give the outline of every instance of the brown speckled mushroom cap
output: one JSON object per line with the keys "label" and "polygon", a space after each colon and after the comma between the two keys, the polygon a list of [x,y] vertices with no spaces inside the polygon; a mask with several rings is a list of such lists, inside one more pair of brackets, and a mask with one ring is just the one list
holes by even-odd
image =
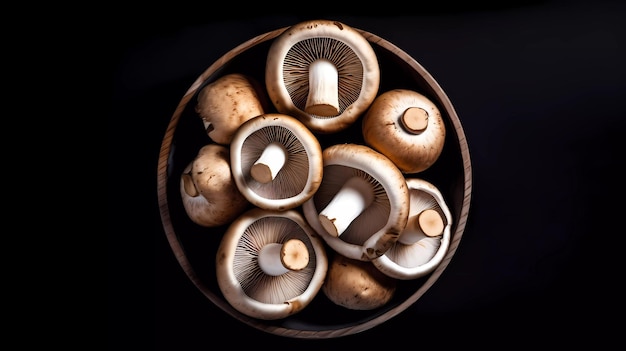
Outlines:
{"label": "brown speckled mushroom cap", "polygon": [[271,101],[278,111],[298,118],[314,132],[323,133],[333,133],[347,128],[363,114],[377,95],[380,81],[380,70],[377,57],[370,43],[357,30],[337,21],[323,20],[312,20],[299,23],[288,28],[272,42],[267,58],[265,80],[267,91]]}
{"label": "brown speckled mushroom cap", "polygon": [[[267,320],[281,319],[297,313],[309,305],[321,288],[328,268],[328,260],[323,242],[297,210],[276,211],[252,208],[233,221],[222,238],[216,255],[216,270],[218,285],[224,297],[237,311],[252,317]],[[287,250],[293,256],[290,264],[298,266],[280,271],[280,266],[265,270],[260,258],[268,247],[272,250],[278,244],[281,250],[274,250],[282,256]],[[281,257],[272,261],[285,263],[288,258]],[[307,259],[306,264],[302,264],[302,257]]]}
{"label": "brown speckled mushroom cap", "polygon": [[415,91],[404,89],[394,89],[381,94],[373,102],[362,120],[362,132],[366,144],[390,158],[404,174],[421,172],[432,166],[439,157],[443,149],[446,135],[446,129],[439,109],[434,102],[422,94]]}
{"label": "brown speckled mushroom cap", "polygon": [[217,144],[207,144],[200,149],[194,159],[186,166],[181,175],[179,188],[184,208],[188,216],[194,223],[206,227],[214,227],[229,223],[246,209],[249,203],[237,188],[231,173],[229,147]]}
{"label": "brown speckled mushroom cap", "polygon": [[[253,204],[261,208],[275,210],[285,210],[295,208],[310,198],[320,185],[323,171],[322,149],[317,139],[301,122],[293,117],[278,113],[269,113],[255,117],[242,124],[235,134],[230,146],[231,168],[235,182],[241,193]],[[268,151],[268,145],[273,147]]]}
{"label": "brown speckled mushroom cap", "polygon": [[[409,218],[406,226],[399,238],[389,250],[382,256],[371,261],[375,267],[390,277],[403,280],[414,279],[424,276],[430,273],[440,264],[448,250],[451,236],[452,216],[440,191],[432,183],[420,178],[406,178],[410,194],[410,209]],[[427,233],[420,229],[419,219],[421,214],[436,212],[444,225],[440,233]]]}
{"label": "brown speckled mushroom cap", "polygon": [[[366,261],[380,256],[392,246],[407,223],[409,210],[409,194],[406,182],[401,172],[387,157],[365,145],[347,143],[333,145],[323,150],[324,176],[318,191],[308,200],[303,205],[304,214],[307,220],[332,249],[349,258]],[[362,192],[366,201],[361,210],[358,197],[353,196],[362,189],[367,189]],[[346,197],[341,196],[354,179],[358,181]],[[344,204],[339,204],[335,201],[340,198],[349,200]],[[331,207],[336,208],[326,215],[322,215]]]}

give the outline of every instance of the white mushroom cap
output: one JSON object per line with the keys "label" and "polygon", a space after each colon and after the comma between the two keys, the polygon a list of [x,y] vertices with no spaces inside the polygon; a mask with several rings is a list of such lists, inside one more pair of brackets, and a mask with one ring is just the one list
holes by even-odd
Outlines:
{"label": "white mushroom cap", "polygon": [[[397,279],[406,280],[418,278],[430,273],[441,263],[449,247],[451,234],[451,229],[453,218],[440,191],[431,183],[423,179],[417,178],[407,178],[406,182],[409,188],[410,196],[410,210],[408,223],[398,239],[391,248],[380,257],[372,260],[373,265],[387,275]],[[431,233],[421,231],[418,224],[420,215],[424,213],[432,214],[435,210],[443,224],[439,235],[435,236]],[[411,238],[405,240],[405,236]]]}
{"label": "white mushroom cap", "polygon": [[[335,251],[349,258],[367,261],[380,256],[392,246],[407,223],[409,211],[409,193],[405,178],[395,165],[386,157],[367,146],[358,144],[335,144],[323,150],[324,169],[324,177],[318,191],[303,204],[303,212],[308,222]],[[350,201],[345,205],[340,205],[338,209],[327,215],[328,222],[339,222],[342,217],[347,215],[352,217],[348,226],[331,233],[325,227],[321,219],[324,211],[353,177],[359,177],[369,182],[371,201],[364,195],[365,203],[362,210],[354,216],[352,209],[360,204]],[[343,199],[352,199],[349,195]],[[361,187],[357,185],[352,191]]]}
{"label": "white mushroom cap", "polygon": [[362,123],[362,132],[366,144],[390,158],[403,173],[416,173],[424,171],[434,164],[442,152],[446,135],[446,130],[440,111],[433,101],[418,92],[405,89],[394,89],[383,93],[376,98],[363,118]]}
{"label": "white mushroom cap", "polygon": [[[311,302],[322,287],[328,267],[328,260],[323,242],[297,210],[276,211],[252,208],[233,221],[222,238],[216,255],[216,271],[218,285],[225,298],[233,308],[246,315],[256,318],[270,320],[284,318],[299,312]],[[277,259],[276,252],[290,251],[290,257]],[[294,267],[281,270],[275,262],[282,262],[285,267],[291,267],[286,262],[290,260]],[[307,259],[306,264],[301,263],[303,259]],[[264,254],[269,258],[261,259]]]}
{"label": "white mushroom cap", "polygon": [[323,170],[322,149],[317,139],[305,125],[293,117],[277,113],[269,113],[252,118],[240,126],[233,138],[230,146],[231,156],[231,168],[235,182],[241,193],[253,204],[261,208],[273,210],[285,210],[297,207],[310,198],[316,191],[321,183]]}
{"label": "white mushroom cap", "polygon": [[264,113],[268,104],[261,85],[257,80],[250,76],[238,73],[231,73],[220,77],[202,88],[198,94],[195,109],[202,120],[208,136],[216,143],[224,145],[229,144],[238,127],[247,120]]}
{"label": "white mushroom cap", "polygon": [[232,177],[230,165],[230,151],[226,146],[215,144],[207,144],[200,149],[195,157],[186,167],[181,175],[180,184],[180,192],[184,208],[189,218],[196,224],[207,227],[214,227],[229,223],[246,209],[249,203],[238,189]]}
{"label": "white mushroom cap", "polygon": [[288,28],[275,39],[270,48],[267,59],[265,80],[267,91],[271,101],[278,111],[298,118],[314,132],[325,133],[333,133],[347,128],[368,108],[377,95],[380,81],[380,70],[375,52],[365,37],[357,30],[339,22],[327,20],[311,20],[299,23]]}

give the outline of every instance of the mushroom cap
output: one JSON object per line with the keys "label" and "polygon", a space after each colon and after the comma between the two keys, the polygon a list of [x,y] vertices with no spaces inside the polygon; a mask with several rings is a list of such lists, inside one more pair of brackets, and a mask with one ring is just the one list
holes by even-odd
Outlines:
{"label": "mushroom cap", "polygon": [[[446,129],[439,109],[433,102],[424,95],[412,90],[402,89],[395,89],[384,92],[376,98],[362,119],[362,133],[366,144],[385,155],[394,162],[404,174],[421,172],[432,166],[439,157],[443,149],[446,135]],[[421,115],[427,117],[426,129],[410,131],[413,125],[417,126],[420,121],[415,119],[421,116],[415,113],[413,121],[403,122],[403,117],[408,109],[409,114],[417,110],[421,111]]]}
{"label": "mushroom cap", "polygon": [[[380,69],[375,51],[365,37],[357,30],[340,22],[328,20],[309,20],[291,26],[274,39],[267,56],[265,80],[267,92],[271,101],[278,111],[298,118],[314,132],[323,133],[333,133],[347,128],[365,112],[377,95],[380,81]],[[319,116],[305,112],[305,107],[309,93],[309,68],[311,63],[319,59],[327,59],[334,63],[337,69],[339,114],[335,116]]]}
{"label": "mushroom cap", "polygon": [[[294,210],[280,211],[266,210],[259,208],[252,208],[233,221],[225,233],[218,248],[216,259],[216,272],[218,285],[225,298],[233,308],[244,314],[256,318],[268,320],[284,318],[299,312],[309,304],[321,289],[328,267],[328,260],[323,242],[298,211]],[[258,256],[261,249],[266,245],[274,243],[283,243],[296,238],[307,246],[309,261],[305,268],[291,271],[277,276],[264,273],[258,263]]]}
{"label": "mushroom cap", "polygon": [[247,120],[265,112],[268,104],[262,90],[262,85],[251,76],[238,73],[231,73],[220,77],[202,88],[198,94],[195,110],[202,119],[208,135],[214,142],[224,145],[229,144],[238,127]]}
{"label": "mushroom cap", "polygon": [[398,241],[382,256],[372,260],[373,265],[386,275],[397,279],[406,280],[418,278],[430,273],[441,263],[449,247],[451,235],[451,228],[453,220],[452,216],[442,194],[435,185],[423,179],[417,178],[407,178],[406,182],[408,186],[411,200],[409,222],[405,230],[409,230],[412,220],[415,220],[422,211],[431,209],[437,211],[443,220],[444,226],[442,234],[437,237],[429,237],[425,235],[418,241],[410,245],[406,245]]}
{"label": "mushroom cap", "polygon": [[245,197],[241,194],[232,177],[230,165],[230,152],[227,147],[217,144],[207,144],[200,149],[194,159],[186,166],[181,175],[180,182],[180,192],[184,208],[189,218],[196,224],[207,227],[213,227],[227,224],[244,211],[249,204]]}
{"label": "mushroom cap", "polygon": [[[317,139],[305,125],[293,117],[278,113],[267,113],[248,120],[240,126],[233,138],[230,147],[231,160],[230,164],[235,182],[241,193],[253,204],[261,208],[273,210],[285,210],[297,207],[306,201],[316,192],[322,180],[323,164],[321,147]],[[268,182],[261,182],[254,179],[251,175],[251,170],[254,163],[260,156],[268,144],[273,142],[277,142],[282,145],[288,154],[285,164],[272,181]]]}
{"label": "mushroom cap", "polygon": [[[392,246],[407,223],[409,211],[409,193],[406,181],[402,173],[387,157],[365,145],[348,143],[332,145],[323,150],[324,177],[320,186],[316,193],[302,205],[303,212],[310,225],[316,230],[329,246],[339,253],[349,258],[367,261],[380,256]],[[340,236],[331,235],[322,225],[318,216],[348,179],[354,176],[361,176],[370,182],[374,189],[374,200],[350,225]]]}
{"label": "mushroom cap", "polygon": [[391,278],[375,268],[371,262],[351,259],[334,252],[334,255],[329,265],[322,291],[329,300],[337,305],[354,310],[372,310],[383,306],[389,302],[395,294],[397,287],[397,280]]}

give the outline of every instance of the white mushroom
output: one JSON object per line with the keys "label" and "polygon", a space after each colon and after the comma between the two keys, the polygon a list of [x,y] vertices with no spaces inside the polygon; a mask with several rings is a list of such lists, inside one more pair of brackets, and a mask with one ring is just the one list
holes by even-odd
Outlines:
{"label": "white mushroom", "polygon": [[268,113],[253,118],[242,124],[233,137],[230,147],[231,155],[231,168],[235,182],[241,193],[253,204],[261,208],[275,210],[285,210],[297,207],[310,198],[317,190],[322,180],[323,165],[321,145],[309,129],[301,122],[293,117],[277,113]]}
{"label": "white mushroom", "polygon": [[390,277],[384,274],[373,266],[372,262],[350,259],[335,252],[330,263],[322,291],[329,300],[337,305],[354,310],[372,310],[383,306],[389,302],[393,297],[397,289],[397,280]]}
{"label": "white mushroom", "polygon": [[324,171],[324,176],[321,185],[315,194],[303,204],[303,212],[308,222],[335,251],[349,258],[367,261],[381,255],[392,246],[407,223],[409,210],[409,194],[404,176],[388,158],[367,146],[358,144],[335,144],[323,150]]}
{"label": "white mushroom", "polygon": [[225,233],[218,248],[216,259],[216,275],[220,290],[230,305],[243,314],[256,318],[270,320],[284,318],[299,312],[310,304],[321,288],[328,268],[328,262],[323,242],[297,210],[276,211],[252,208],[234,220]]}
{"label": "white mushroom", "polygon": [[230,165],[230,152],[227,147],[217,144],[207,144],[200,149],[194,159],[184,169],[180,179],[180,192],[185,211],[190,219],[196,224],[207,227],[213,227],[227,224],[244,211],[249,204],[245,197],[239,191],[232,177]]}
{"label": "white mushroom", "polygon": [[440,191],[431,183],[421,178],[407,178],[410,195],[410,210],[408,223],[398,239],[391,248],[380,257],[372,260],[373,265],[385,274],[396,279],[406,280],[418,278],[430,273],[440,264],[448,250],[451,234],[452,216]]}
{"label": "white mushroom", "polygon": [[220,77],[202,88],[198,94],[195,110],[202,119],[205,128],[208,135],[214,142],[224,145],[229,144],[237,128],[246,120],[264,113],[268,106],[268,102],[261,84],[250,76],[238,73],[231,73]]}
{"label": "white mushroom", "polygon": [[314,132],[325,133],[333,133],[347,128],[367,109],[377,95],[380,81],[380,71],[376,54],[367,39],[357,30],[337,21],[323,20],[312,20],[299,23],[288,28],[275,39],[270,48],[266,62],[265,80],[268,96],[278,111],[298,118]]}
{"label": "white mushroom", "polygon": [[415,91],[404,89],[395,89],[383,93],[376,98],[369,108],[362,121],[362,131],[365,142],[374,149],[382,153],[392,160],[403,173],[416,173],[424,171],[434,164],[442,152],[446,135],[446,129],[439,109],[433,102],[425,96]]}

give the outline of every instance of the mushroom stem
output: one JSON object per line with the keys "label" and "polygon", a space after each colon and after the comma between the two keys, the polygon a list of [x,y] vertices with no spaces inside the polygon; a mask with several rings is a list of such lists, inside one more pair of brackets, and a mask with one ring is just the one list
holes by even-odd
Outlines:
{"label": "mushroom stem", "polygon": [[442,234],[445,225],[443,219],[437,211],[433,209],[427,209],[409,219],[409,222],[404,230],[401,234],[398,239],[399,242],[406,245],[412,245],[425,236],[428,237],[435,237]]}
{"label": "mushroom stem", "polygon": [[272,142],[266,146],[263,152],[257,161],[252,166],[250,171],[253,178],[257,181],[263,183],[267,183],[272,181],[285,164],[287,157],[287,152],[284,146],[277,142]]}
{"label": "mushroom stem", "polygon": [[298,271],[306,267],[309,262],[309,254],[306,246],[300,239],[291,239],[283,243],[271,243],[266,245],[259,251],[258,258],[259,267],[267,274],[273,276],[278,276],[286,273],[290,271]]}
{"label": "mushroom stem", "polygon": [[309,69],[309,92],[306,103],[305,110],[307,113],[326,117],[335,116],[339,113],[338,90],[338,72],[336,66],[330,61],[326,59],[318,59],[310,64]]}
{"label": "mushroom stem", "polygon": [[360,177],[356,176],[349,179],[335,195],[329,203],[320,213],[318,217],[325,230],[330,234],[336,237],[340,236],[348,227],[352,222],[356,218],[373,202],[374,198],[373,190],[371,184],[366,180]]}
{"label": "mushroom stem", "polygon": [[428,122],[428,112],[422,108],[416,107],[411,107],[406,109],[402,116],[401,121],[403,125],[407,130],[409,132],[413,134],[418,134],[422,132],[427,128]]}

